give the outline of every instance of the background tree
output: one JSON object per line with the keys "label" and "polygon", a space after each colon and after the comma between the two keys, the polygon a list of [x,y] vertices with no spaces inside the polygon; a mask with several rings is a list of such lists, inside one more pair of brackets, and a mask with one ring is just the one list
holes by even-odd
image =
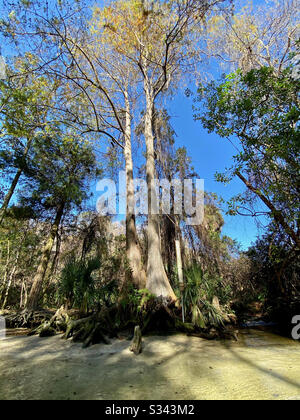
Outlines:
{"label": "background tree", "polygon": [[147,288],[156,295],[166,298],[176,299],[166,274],[162,258],[159,227],[159,216],[151,213],[152,199],[155,195],[154,181],[155,175],[154,129],[153,125],[155,104],[160,94],[167,91],[171,83],[178,79],[183,68],[187,69],[195,57],[196,50],[192,48],[192,26],[197,20],[201,20],[216,2],[211,3],[195,1],[164,2],[151,3],[140,1],[121,1],[112,3],[102,11],[98,9],[95,13],[99,15],[99,23],[108,42],[114,46],[116,50],[124,56],[141,75],[143,82],[143,91],[145,104],[144,123],[144,134],[146,149],[146,170],[148,190],[148,251],[147,274]]}
{"label": "background tree", "polygon": [[229,181],[236,175],[248,188],[249,193],[240,200],[238,196],[232,203],[232,211],[247,212],[246,206],[248,202],[251,208],[254,198],[259,198],[267,209],[266,213],[284,230],[298,249],[300,245],[300,223],[298,209],[299,185],[299,129],[298,125],[299,115],[299,100],[298,95],[299,81],[292,79],[292,69],[288,68],[282,71],[279,76],[270,68],[264,67],[258,70],[253,70],[244,75],[239,72],[229,77],[219,86],[213,83],[201,93],[205,94],[204,100],[207,112],[202,115],[196,115],[195,119],[200,119],[209,131],[215,131],[222,137],[236,136],[239,141],[239,152],[234,158],[234,163],[227,176],[218,175],[220,181]]}
{"label": "background tree", "polygon": [[29,220],[25,218],[7,217],[0,228],[0,294],[1,292],[0,302],[1,308],[5,309],[9,307],[23,308],[26,303],[31,280],[34,276],[36,271],[36,262],[39,258],[40,244],[44,239],[47,232],[39,230],[39,225],[37,221]]}
{"label": "background tree", "polygon": [[283,229],[278,229],[278,225],[270,224],[268,231],[263,237],[258,239],[254,245],[246,252],[247,257],[250,262],[250,274],[255,290],[260,290],[261,301],[263,305],[263,309],[269,318],[277,322],[281,333],[285,335],[290,335],[289,331],[290,321],[295,313],[299,312],[300,306],[299,293],[300,289],[299,272],[299,250],[294,248],[291,243],[290,239]]}
{"label": "background tree", "polygon": [[49,107],[54,89],[46,78],[42,77],[35,79],[29,76],[25,77],[21,75],[24,67],[30,58],[26,57],[24,61],[19,58],[17,63],[17,68],[19,74],[0,82],[0,107],[1,129],[1,144],[0,154],[1,164],[3,171],[7,175],[12,174],[12,180],[3,200],[0,212],[0,226],[22,174],[26,173],[28,155],[36,136],[40,136],[45,132],[46,126],[50,124],[49,117]]}

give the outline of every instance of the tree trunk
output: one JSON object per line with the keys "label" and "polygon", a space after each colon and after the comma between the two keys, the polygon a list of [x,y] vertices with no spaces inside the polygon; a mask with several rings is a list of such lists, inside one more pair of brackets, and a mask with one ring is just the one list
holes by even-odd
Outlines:
{"label": "tree trunk", "polygon": [[43,287],[43,296],[46,296],[51,281],[51,277],[54,275],[57,268],[59,256],[60,255],[61,241],[59,235],[60,234],[57,234],[56,239],[56,248],[55,255],[53,259],[51,264],[48,264],[48,265],[45,275]]}
{"label": "tree trunk", "polygon": [[54,242],[58,232],[59,227],[63,214],[64,208],[64,204],[60,204],[58,208],[55,220],[51,228],[50,234],[47,242],[43,249],[41,260],[36,274],[34,278],[30,293],[27,301],[26,308],[28,310],[36,310],[37,306],[42,293],[44,280],[47,270],[49,263]]}
{"label": "tree trunk", "polygon": [[24,279],[23,278],[22,282],[20,298],[20,309],[23,309],[26,305],[28,296],[27,295],[27,289],[26,284]]}
{"label": "tree trunk", "polygon": [[[2,205],[0,211],[0,226],[1,226],[7,210],[8,206],[13,195],[16,187],[23,172],[23,169],[19,168],[13,180],[9,190],[5,197]],[[32,143],[32,139],[29,139],[26,146],[25,150],[24,151],[23,158],[24,160],[27,156]]]}
{"label": "tree trunk", "polygon": [[15,265],[11,273],[10,274],[9,279],[6,290],[2,307],[2,310],[4,310],[6,306],[9,294],[13,279],[14,276],[17,268],[17,265]]}
{"label": "tree trunk", "polygon": [[146,156],[147,162],[146,166],[148,195],[148,254],[147,277],[147,287],[149,291],[158,297],[166,298],[170,298],[175,301],[176,297],[169,282],[163,262],[161,250],[161,243],[159,223],[159,215],[155,214],[152,214],[151,208],[152,200],[152,193],[155,198],[155,187],[154,185],[155,173],[154,138],[153,133],[153,120],[154,98],[152,89],[149,86],[147,79],[145,79],[146,104],[145,123],[145,138],[147,155]]}
{"label": "tree trunk", "polygon": [[177,267],[179,283],[180,289],[184,288],[184,283],[183,268],[182,264],[181,247],[180,240],[178,239],[175,240],[176,252]]}
{"label": "tree trunk", "polygon": [[126,248],[127,256],[131,271],[131,278],[133,283],[137,288],[142,289],[146,287],[146,274],[142,262],[142,257],[137,234],[136,229],[135,206],[134,192],[133,169],[131,138],[131,120],[130,105],[127,92],[125,92],[126,110],[126,120],[125,143],[124,153],[125,159],[126,181],[126,196],[127,200],[126,215]]}
{"label": "tree trunk", "polygon": [[277,210],[273,204],[260,190],[256,188],[237,170],[236,174],[241,181],[246,185],[248,189],[258,196],[263,202],[271,211],[273,217],[275,221],[283,228],[286,233],[296,245],[300,250],[300,239],[299,232],[295,232],[288,224],[285,219],[281,211]]}
{"label": "tree trunk", "polygon": [[14,266],[10,274],[9,279],[6,290],[2,307],[3,311],[4,310],[6,306],[9,294],[13,279],[14,276],[18,266],[19,257],[20,253],[20,248],[17,253]]}

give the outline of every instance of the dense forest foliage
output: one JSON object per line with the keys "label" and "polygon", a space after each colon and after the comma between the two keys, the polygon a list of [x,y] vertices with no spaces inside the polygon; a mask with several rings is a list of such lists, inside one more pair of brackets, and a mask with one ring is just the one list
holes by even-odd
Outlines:
{"label": "dense forest foliage", "polygon": [[[165,1],[115,0],[105,5],[92,6],[88,1],[55,0],[51,2],[22,0],[11,2],[1,0],[3,15],[0,22],[2,53],[7,55],[4,74],[0,81],[0,201],[0,305],[10,326],[36,328],[34,332],[44,335],[61,331],[88,345],[140,324],[142,331],[174,329],[211,338],[234,335],[234,325],[254,316],[278,323],[283,333],[290,333],[291,318],[300,312],[300,228],[299,205],[300,186],[299,87],[299,33],[297,0],[274,1],[273,7],[246,5],[242,8],[226,0],[171,0]],[[199,178],[192,165],[193,150],[176,146],[176,137],[167,103],[181,88],[193,104],[195,124],[219,135],[221,141],[230,141],[237,151],[227,172],[215,174],[218,181],[228,184],[235,178],[241,180],[241,193],[226,203],[213,192],[205,192],[203,223],[195,225],[188,224],[189,213],[174,214],[174,197],[171,193],[170,214],[156,214],[150,211],[148,216],[135,214],[135,177],[146,178],[149,210],[153,202],[153,181],[157,178],[172,181]],[[120,170],[125,170],[126,215],[123,219],[97,214],[94,194],[96,181],[102,178],[116,179]],[[264,234],[245,252],[239,244],[224,234],[224,206],[227,214],[264,219]],[[217,66],[221,79],[211,76],[211,66]]]}

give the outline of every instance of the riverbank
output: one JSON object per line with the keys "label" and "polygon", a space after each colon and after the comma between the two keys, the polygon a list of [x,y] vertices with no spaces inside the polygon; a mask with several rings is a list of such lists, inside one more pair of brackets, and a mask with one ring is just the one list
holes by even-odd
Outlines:
{"label": "riverbank", "polygon": [[45,339],[24,336],[8,337],[0,343],[0,398],[5,400],[24,399],[68,400],[87,399],[208,399],[289,399],[300,400],[300,343],[267,332],[252,330],[242,330],[239,342],[227,341],[207,341],[199,338],[180,335],[144,337],[144,352],[136,357],[128,349],[130,342],[117,340],[110,345],[95,345],[88,349],[82,349],[81,345],[63,340],[58,336]]}

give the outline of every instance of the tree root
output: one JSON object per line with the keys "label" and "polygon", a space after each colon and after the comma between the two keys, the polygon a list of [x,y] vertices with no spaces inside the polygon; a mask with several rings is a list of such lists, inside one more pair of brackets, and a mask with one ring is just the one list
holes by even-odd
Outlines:
{"label": "tree root", "polygon": [[49,321],[44,322],[36,328],[34,329],[28,334],[29,336],[38,335],[41,337],[49,337],[53,336],[58,332],[62,332],[66,331],[69,321],[69,317],[67,311],[63,308],[65,307],[61,307],[52,317]]}
{"label": "tree root", "polygon": [[[226,319],[222,325],[205,329],[201,329],[190,323],[183,323],[181,319],[181,309],[177,307],[173,302],[160,299],[151,299],[137,312],[136,308],[119,304],[108,308],[104,307],[101,311],[81,319],[71,319],[67,311],[62,307],[55,313],[47,311],[30,312],[26,311],[16,314],[6,316],[8,328],[31,328],[32,330],[29,335],[38,335],[41,337],[49,337],[59,333],[64,333],[63,338],[68,339],[72,338],[74,342],[82,343],[84,348],[88,347],[94,344],[101,343],[110,344],[110,338],[116,337],[125,332],[128,338],[129,332],[135,328],[134,338],[130,348],[135,354],[139,354],[142,349],[142,334],[157,333],[155,334],[167,333],[171,331],[180,331],[190,335],[199,337],[211,340],[220,338],[231,339],[237,339],[237,332],[224,324],[227,324]],[[235,323],[234,315],[228,315],[228,321],[231,325]],[[221,308],[217,299],[214,299],[214,305],[221,313]],[[76,312],[71,314],[74,317],[79,316]]]}
{"label": "tree root", "polygon": [[43,323],[49,321],[53,315],[53,312],[47,311],[46,310],[40,311],[35,311],[35,312],[24,310],[24,311],[12,314],[5,316],[6,322],[7,327],[12,329],[19,328],[36,328]]}
{"label": "tree root", "polygon": [[94,317],[87,317],[89,318],[85,318],[77,320],[69,320],[65,333],[63,337],[64,339],[68,339],[72,337],[76,334],[79,336],[80,331],[85,329],[90,320],[94,319],[92,318]]}
{"label": "tree root", "polygon": [[82,319],[68,322],[66,331],[63,337],[64,339],[68,339],[72,337],[74,342],[83,342],[83,348],[86,348],[93,344],[97,344],[102,342],[106,344],[110,344],[110,341],[107,336],[105,330],[101,326],[102,324],[97,315],[96,315]]}

